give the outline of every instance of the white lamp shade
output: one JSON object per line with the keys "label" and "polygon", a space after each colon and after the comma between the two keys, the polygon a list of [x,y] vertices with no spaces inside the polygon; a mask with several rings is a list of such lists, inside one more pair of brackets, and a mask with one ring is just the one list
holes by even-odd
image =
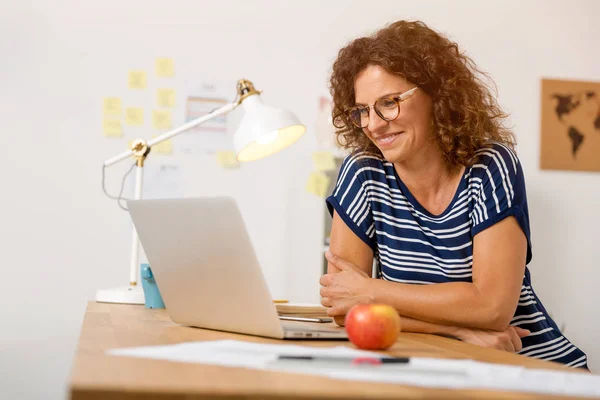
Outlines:
{"label": "white lamp shade", "polygon": [[293,113],[264,105],[259,94],[247,97],[241,104],[245,112],[239,127],[234,136],[234,146],[238,161],[243,162],[257,160],[275,153],[297,141],[305,132],[306,128]]}

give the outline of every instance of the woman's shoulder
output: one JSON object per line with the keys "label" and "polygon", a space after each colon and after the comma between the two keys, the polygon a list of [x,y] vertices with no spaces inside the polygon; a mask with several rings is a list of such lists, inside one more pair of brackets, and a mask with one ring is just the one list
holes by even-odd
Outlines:
{"label": "woman's shoulder", "polygon": [[514,149],[505,144],[497,142],[494,142],[476,151],[476,164],[490,165],[491,164],[502,164],[511,165],[515,170],[520,161]]}
{"label": "woman's shoulder", "polygon": [[339,182],[350,181],[356,179],[360,181],[384,181],[390,172],[391,167],[393,170],[393,165],[385,160],[381,155],[378,155],[371,152],[360,151],[356,151],[348,155],[347,155],[342,164],[339,173]]}
{"label": "woman's shoulder", "polygon": [[503,174],[515,176],[520,168],[519,159],[514,149],[502,143],[494,142],[480,149],[475,152],[476,157],[474,162],[470,167],[473,174],[478,175],[491,173],[493,174],[497,171]]}

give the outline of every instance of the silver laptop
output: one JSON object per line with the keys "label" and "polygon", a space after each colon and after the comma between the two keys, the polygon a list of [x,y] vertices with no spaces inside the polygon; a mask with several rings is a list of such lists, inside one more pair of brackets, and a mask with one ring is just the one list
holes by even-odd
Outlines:
{"label": "silver laptop", "polygon": [[234,199],[229,197],[146,200],[128,201],[128,208],[154,275],[168,313],[173,322],[190,326],[283,339],[347,339],[345,329],[328,324],[287,321],[280,320],[256,257],[239,209]]}

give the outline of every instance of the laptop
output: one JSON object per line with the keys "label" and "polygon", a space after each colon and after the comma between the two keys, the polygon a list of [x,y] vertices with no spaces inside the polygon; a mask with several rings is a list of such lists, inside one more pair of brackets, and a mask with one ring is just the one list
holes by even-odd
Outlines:
{"label": "laptop", "polygon": [[134,200],[127,201],[130,214],[151,267],[169,316],[175,323],[195,327],[282,339],[348,339],[345,329],[330,324],[287,321],[280,320],[236,202],[232,197],[211,197],[205,198]]}

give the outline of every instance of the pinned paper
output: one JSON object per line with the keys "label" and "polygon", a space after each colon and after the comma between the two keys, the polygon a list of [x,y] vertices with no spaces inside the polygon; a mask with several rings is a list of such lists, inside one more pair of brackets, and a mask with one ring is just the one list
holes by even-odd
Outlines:
{"label": "pinned paper", "polygon": [[123,136],[123,132],[120,120],[116,120],[104,119],[103,124],[103,130],[104,136],[111,137],[119,137]]}
{"label": "pinned paper", "polygon": [[153,126],[157,129],[170,129],[172,126],[171,114],[170,110],[153,110]]}
{"label": "pinned paper", "polygon": [[335,135],[336,129],[333,124],[332,117],[333,102],[330,97],[324,97],[322,96],[318,98],[318,108],[316,117],[315,132],[318,144],[325,148],[332,148],[336,147]]}
{"label": "pinned paper", "polygon": [[[151,151],[154,152],[162,154],[172,154],[173,152],[173,145],[171,139],[167,139],[157,144],[152,146]],[[152,137],[156,139],[156,135]]]}
{"label": "pinned paper", "polygon": [[146,88],[147,84],[147,79],[145,71],[137,70],[130,70],[128,80],[128,85],[130,89],[142,89]]}
{"label": "pinned paper", "polygon": [[158,106],[163,107],[174,107],[175,105],[175,90],[173,89],[162,88],[157,90],[157,102]]}
{"label": "pinned paper", "polygon": [[104,115],[107,116],[112,116],[121,115],[121,99],[117,97],[107,97],[103,99],[103,103]]}
{"label": "pinned paper", "polygon": [[320,172],[312,172],[310,175],[306,185],[306,191],[317,196],[324,198],[326,197],[330,182],[330,178],[324,174]]}
{"label": "pinned paper", "polygon": [[312,156],[314,168],[318,171],[330,171],[336,169],[334,158],[331,152],[323,151],[317,151],[319,152],[314,152]]}
{"label": "pinned paper", "polygon": [[143,125],[143,108],[137,107],[127,107],[125,111],[125,124],[135,126],[139,126]]}
{"label": "pinned paper", "polygon": [[157,58],[155,65],[156,75],[160,77],[173,77],[175,74],[174,63],[172,59],[168,58]]}
{"label": "pinned paper", "polygon": [[235,152],[231,151],[219,151],[216,153],[217,161],[221,167],[226,168],[239,168],[239,163],[237,159],[236,160],[236,156]]}

